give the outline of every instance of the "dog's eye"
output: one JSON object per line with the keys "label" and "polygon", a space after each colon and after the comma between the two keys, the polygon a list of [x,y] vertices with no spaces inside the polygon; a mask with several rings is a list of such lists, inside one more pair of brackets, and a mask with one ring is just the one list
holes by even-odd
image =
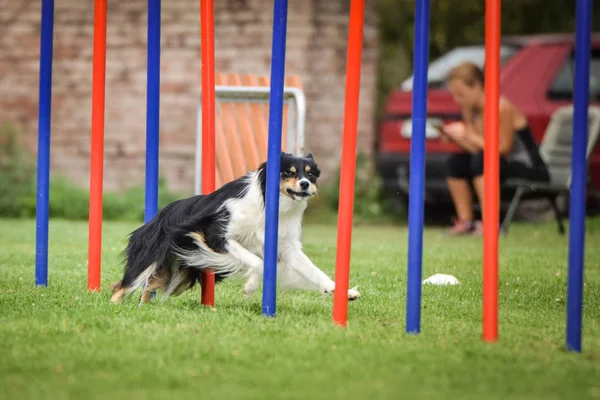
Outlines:
{"label": "dog's eye", "polygon": [[284,177],[289,177],[287,178],[294,176],[294,173],[290,171],[284,171],[283,174]]}
{"label": "dog's eye", "polygon": [[314,172],[310,171],[308,171],[307,174],[307,176],[311,178],[315,176]]}

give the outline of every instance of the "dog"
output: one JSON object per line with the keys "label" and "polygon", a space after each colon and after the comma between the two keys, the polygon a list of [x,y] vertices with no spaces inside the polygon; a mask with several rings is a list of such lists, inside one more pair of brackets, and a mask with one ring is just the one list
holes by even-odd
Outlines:
{"label": "dog", "polygon": [[[170,203],[155,215],[153,219],[130,234],[128,243],[123,253],[125,260],[123,280],[113,284],[112,303],[118,303],[144,285],[139,304],[149,303],[153,291],[160,290],[163,294],[163,299],[181,294],[202,281],[203,271],[214,270],[216,283],[233,276],[244,278],[243,295],[247,298],[257,290],[263,278],[263,260],[265,227],[265,198],[267,162],[263,162],[258,168],[206,195],[197,195]],[[329,294],[335,291],[335,282],[312,262],[302,250],[301,236],[303,215],[308,203],[318,192],[317,181],[321,173],[312,153],[300,158],[282,151],[280,158],[280,175],[278,253],[277,259],[278,279],[281,287],[304,289]],[[355,287],[348,290],[348,300],[356,300],[361,296]]]}

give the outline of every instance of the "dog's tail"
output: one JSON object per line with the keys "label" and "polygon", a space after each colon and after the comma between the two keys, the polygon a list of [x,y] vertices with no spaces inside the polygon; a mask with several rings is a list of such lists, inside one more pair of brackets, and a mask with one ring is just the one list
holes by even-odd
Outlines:
{"label": "dog's tail", "polygon": [[135,230],[130,236],[127,246],[123,252],[123,256],[125,259],[125,265],[123,279],[113,285],[113,294],[110,300],[116,303],[139,288],[161,269],[166,268],[170,268],[171,262],[169,243],[166,239],[167,233],[162,219],[158,218],[154,218],[153,220]]}

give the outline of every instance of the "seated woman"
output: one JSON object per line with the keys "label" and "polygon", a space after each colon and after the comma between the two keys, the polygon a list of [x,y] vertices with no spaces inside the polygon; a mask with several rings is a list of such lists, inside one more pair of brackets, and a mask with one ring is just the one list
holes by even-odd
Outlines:
{"label": "seated woman", "polygon": [[[442,138],[456,143],[463,148],[462,152],[451,154],[447,161],[447,182],[457,215],[450,233],[452,235],[481,234],[481,223],[474,221],[471,182],[475,189],[480,204],[483,209],[483,152],[485,147],[484,138],[484,73],[477,65],[467,62],[454,67],[446,78],[449,91],[462,109],[463,122],[459,122],[448,125],[441,129]],[[500,183],[508,178],[521,178],[533,180],[549,181],[549,173],[531,133],[526,117],[507,99],[499,97],[499,123]]]}

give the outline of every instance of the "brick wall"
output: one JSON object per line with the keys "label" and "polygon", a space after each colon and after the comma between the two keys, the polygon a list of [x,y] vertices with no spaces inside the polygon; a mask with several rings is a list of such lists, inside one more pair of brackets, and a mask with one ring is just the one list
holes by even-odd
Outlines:
{"label": "brick wall", "polygon": [[[340,160],[343,119],[346,52],[348,29],[349,0],[306,0],[289,2],[286,74],[298,74],[303,81],[307,99],[306,147],[314,152],[327,178]],[[111,190],[142,184],[144,179],[146,80],[146,0],[108,0],[105,147],[105,188]],[[51,161],[52,173],[67,176],[79,185],[87,185],[89,178],[93,20],[93,1],[55,0],[55,22],[53,75]],[[200,59],[199,0],[164,0],[162,7],[160,152],[160,172],[173,190],[189,190],[193,189],[193,150],[196,122],[195,111],[200,92]],[[0,0],[0,123],[10,121],[22,126],[25,144],[35,152],[37,144],[37,115],[39,59],[40,0]],[[272,0],[215,0],[216,71],[268,75],[270,71]],[[376,0],[366,0],[358,147],[370,153],[374,136],[373,127],[378,42]]]}

